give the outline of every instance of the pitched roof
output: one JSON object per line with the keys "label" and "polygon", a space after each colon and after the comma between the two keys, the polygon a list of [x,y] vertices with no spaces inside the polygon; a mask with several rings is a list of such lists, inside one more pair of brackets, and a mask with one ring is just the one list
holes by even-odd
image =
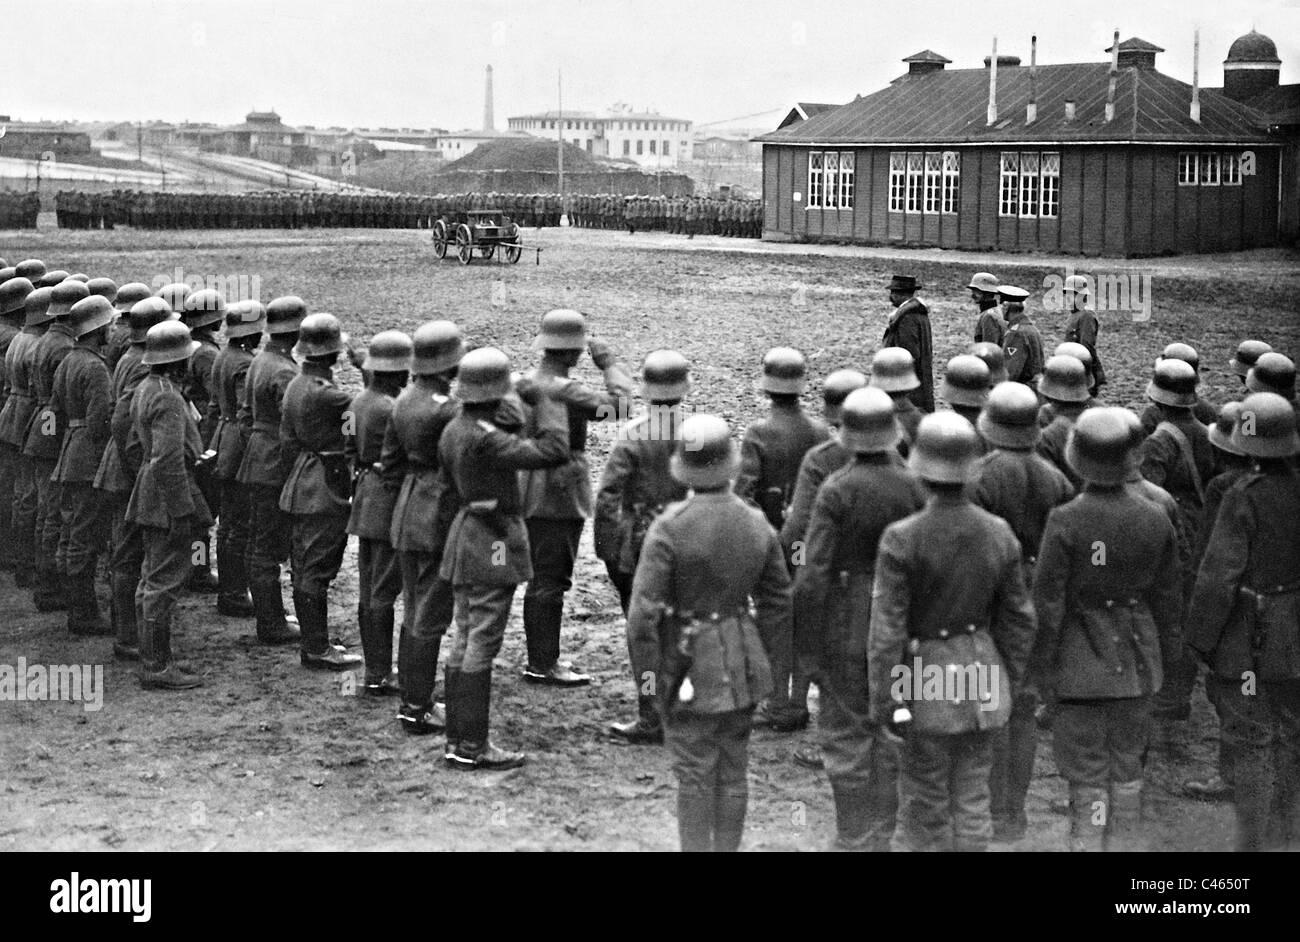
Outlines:
{"label": "pitched roof", "polygon": [[[1203,142],[1262,143],[1271,140],[1263,129],[1264,116],[1216,92],[1202,90],[1200,124],[1190,119],[1191,86],[1151,69],[1118,69],[1114,120],[1104,122],[1109,76],[1108,62],[1037,66],[1038,121],[1027,127],[1025,109],[1030,96],[1030,69],[1022,66],[997,70],[998,121],[991,127],[986,124],[989,77],[988,69],[949,70],[907,76],[884,89],[755,139],[770,143],[868,144],[1042,142]],[[1063,114],[1065,100],[1076,101],[1076,120],[1067,123]]]}
{"label": "pitched roof", "polygon": [[931,62],[944,64],[948,64],[953,61],[930,49],[926,49],[900,60],[904,62]]}
{"label": "pitched roof", "polygon": [[1270,125],[1291,125],[1300,124],[1300,84],[1287,84],[1271,88],[1250,99],[1246,104],[1265,115]]}
{"label": "pitched roof", "polygon": [[[1166,51],[1163,48],[1138,37],[1131,37],[1131,38],[1121,41],[1118,48],[1120,52],[1148,52],[1157,53]],[[1103,51],[1111,53],[1114,47],[1113,45],[1108,47]]]}

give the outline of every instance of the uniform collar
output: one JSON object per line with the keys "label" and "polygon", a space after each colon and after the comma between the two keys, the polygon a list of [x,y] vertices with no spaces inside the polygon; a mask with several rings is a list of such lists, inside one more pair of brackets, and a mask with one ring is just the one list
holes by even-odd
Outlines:
{"label": "uniform collar", "polygon": [[333,373],[332,366],[328,364],[305,361],[302,365],[301,370],[304,375],[313,376],[332,381],[333,377]]}
{"label": "uniform collar", "polygon": [[691,501],[696,501],[710,503],[723,503],[728,502],[735,496],[730,486],[727,488],[715,491],[699,492],[692,492],[691,497]]}

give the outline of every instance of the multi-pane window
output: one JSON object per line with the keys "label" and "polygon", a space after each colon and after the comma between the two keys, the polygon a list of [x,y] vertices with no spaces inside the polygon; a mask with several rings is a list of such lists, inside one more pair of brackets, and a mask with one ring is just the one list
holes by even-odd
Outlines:
{"label": "multi-pane window", "polygon": [[1218,186],[1220,182],[1220,161],[1218,153],[1209,152],[1201,154],[1200,163],[1200,183],[1204,186]]}
{"label": "multi-pane window", "polygon": [[959,202],[960,176],[960,155],[956,152],[944,152],[943,157],[943,175],[942,212],[946,214],[956,213]]}
{"label": "multi-pane window", "polygon": [[809,157],[808,184],[808,208],[829,209],[854,209],[854,180],[855,160],[853,152],[811,151]]}
{"label": "multi-pane window", "polygon": [[1234,152],[1229,152],[1222,155],[1222,181],[1223,185],[1241,185],[1240,163],[1240,159],[1238,154]]}
{"label": "multi-pane window", "polygon": [[1241,175],[1241,160],[1239,152],[1195,151],[1179,152],[1178,175],[1178,185],[1183,186],[1216,186],[1223,185],[1240,186],[1242,182]]}
{"label": "multi-pane window", "polygon": [[1178,181],[1179,185],[1196,185],[1199,179],[1198,156],[1197,152],[1182,152],[1179,156],[1179,174]]}
{"label": "multi-pane window", "polygon": [[942,182],[942,154],[932,152],[924,155],[925,182],[924,201],[924,213],[937,213],[940,209]]}
{"label": "multi-pane window", "polygon": [[923,165],[924,155],[920,153],[908,153],[907,158],[907,187],[906,210],[910,212],[920,212],[922,208]]}
{"label": "multi-pane window", "polygon": [[1000,166],[999,215],[1006,217],[1035,217],[1054,218],[1059,215],[1060,193],[1060,152],[1002,152]]}
{"label": "multi-pane window", "polygon": [[892,152],[890,158],[889,212],[904,212],[906,170],[906,154],[902,152]]}

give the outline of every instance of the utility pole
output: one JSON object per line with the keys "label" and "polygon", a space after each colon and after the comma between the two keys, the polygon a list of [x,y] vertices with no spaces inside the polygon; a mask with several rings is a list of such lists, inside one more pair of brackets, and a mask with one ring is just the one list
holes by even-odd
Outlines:
{"label": "utility pole", "polygon": [[562,101],[562,71],[557,68],[557,106],[558,110],[557,125],[557,159],[559,192],[562,206],[564,197],[564,161],[563,152],[564,142],[563,135],[564,127]]}

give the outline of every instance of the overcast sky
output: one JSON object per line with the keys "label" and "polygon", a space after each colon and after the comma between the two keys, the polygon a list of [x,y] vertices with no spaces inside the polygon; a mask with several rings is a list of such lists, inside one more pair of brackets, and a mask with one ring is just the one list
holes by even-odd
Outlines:
{"label": "overcast sky", "polygon": [[1030,34],[1038,33],[1040,63],[1102,61],[1114,27],[1167,48],[1157,61],[1160,70],[1190,82],[1194,28],[1200,26],[1202,84],[1222,85],[1222,61],[1232,40],[1253,26],[1278,43],[1283,82],[1300,82],[1300,0],[999,0],[912,0],[881,3],[858,0],[423,0],[40,0],[36,3],[0,0],[6,39],[0,63],[0,113],[19,119],[137,120],[154,118],[235,123],[250,109],[276,109],[289,124],[476,128],[482,125],[484,65],[494,65],[497,127],[510,115],[556,106],[557,69],[563,71],[564,107],[600,110],[618,101],[707,124],[758,114],[741,124],[770,125],[770,115],[796,100],[842,102],[877,89],[905,69],[900,58],[929,47],[955,61],[951,68],[979,66],[997,35],[999,52],[1028,58]]}

